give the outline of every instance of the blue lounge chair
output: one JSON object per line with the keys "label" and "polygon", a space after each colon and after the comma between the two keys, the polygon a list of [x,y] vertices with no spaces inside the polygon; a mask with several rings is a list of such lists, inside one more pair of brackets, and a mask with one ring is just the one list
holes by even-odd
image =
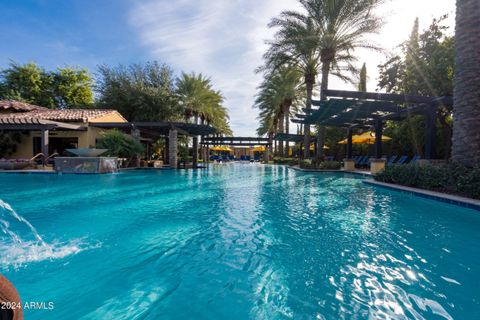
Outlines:
{"label": "blue lounge chair", "polygon": [[409,156],[404,155],[400,157],[400,159],[394,164],[401,165],[403,164],[407,161],[408,157]]}
{"label": "blue lounge chair", "polygon": [[365,156],[361,162],[359,162],[359,167],[368,167],[370,163],[370,159],[369,156]]}
{"label": "blue lounge chair", "polygon": [[368,156],[360,156],[355,160],[355,164],[359,166],[360,166],[367,157]]}
{"label": "blue lounge chair", "polygon": [[387,165],[389,166],[393,164],[398,157],[397,155],[392,155],[388,161],[387,160]]}

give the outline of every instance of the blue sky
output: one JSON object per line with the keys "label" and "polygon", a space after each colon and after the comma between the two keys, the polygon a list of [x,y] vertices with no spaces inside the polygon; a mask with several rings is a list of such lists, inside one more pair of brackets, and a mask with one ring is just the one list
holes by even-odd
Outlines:
{"label": "blue sky", "polygon": [[[261,64],[261,57],[266,48],[264,41],[272,36],[272,31],[265,27],[270,19],[284,9],[296,9],[296,0],[86,0],[1,0],[0,5],[0,37],[2,45],[0,52],[0,67],[4,67],[12,60],[23,63],[33,61],[47,68],[68,65],[74,65],[89,68],[93,74],[99,64],[113,65],[156,60],[170,64],[175,71],[200,72],[211,77],[216,87],[226,95],[226,106],[230,109],[231,125],[236,135],[253,135],[257,126],[257,111],[251,108],[256,87],[261,78],[252,71]],[[415,17],[420,17],[421,28],[426,27],[433,18],[445,13],[451,13],[449,23],[453,24],[453,13],[455,0],[392,0],[381,10],[387,22],[381,33],[371,38],[389,51],[408,37]],[[374,90],[376,81],[376,65],[384,59],[382,54],[367,52],[358,52],[359,64],[366,62],[369,73],[369,90]],[[353,89],[351,85],[332,79],[331,88]]]}

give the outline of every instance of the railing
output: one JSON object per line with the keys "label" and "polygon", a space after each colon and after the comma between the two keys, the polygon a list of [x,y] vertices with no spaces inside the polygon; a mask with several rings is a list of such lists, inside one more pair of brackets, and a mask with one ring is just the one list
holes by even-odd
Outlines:
{"label": "railing", "polygon": [[42,153],[39,153],[37,154],[28,161],[32,162],[35,161],[38,157],[42,156],[42,157],[46,156]]}
{"label": "railing", "polygon": [[36,160],[40,157],[42,157],[42,165],[45,166],[47,164],[48,160],[54,157],[60,155],[56,152],[52,154],[45,158],[45,154],[43,153],[39,153],[37,154],[28,161],[33,162]]}
{"label": "railing", "polygon": [[54,157],[59,155],[59,153],[55,152],[54,153],[47,157],[44,161],[44,163],[47,163],[49,159],[53,158]]}

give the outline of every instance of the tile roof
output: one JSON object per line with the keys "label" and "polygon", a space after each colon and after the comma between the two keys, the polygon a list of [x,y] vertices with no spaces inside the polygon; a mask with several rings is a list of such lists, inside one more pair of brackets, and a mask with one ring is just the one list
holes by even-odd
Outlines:
{"label": "tile roof", "polygon": [[43,110],[48,110],[47,108],[35,105],[22,102],[13,100],[0,100],[0,110],[6,110],[21,111],[26,112],[24,111]]}
{"label": "tile roof", "polygon": [[116,113],[121,116],[116,110],[106,109],[75,109],[53,110],[44,108],[27,112],[16,113],[0,114],[0,118],[19,119],[37,119],[57,121],[70,122],[81,122],[86,123],[93,119],[108,115],[114,113]]}

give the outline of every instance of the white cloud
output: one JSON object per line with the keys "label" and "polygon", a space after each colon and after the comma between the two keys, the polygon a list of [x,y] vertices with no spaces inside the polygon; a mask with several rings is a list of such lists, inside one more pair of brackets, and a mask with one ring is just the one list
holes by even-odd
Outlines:
{"label": "white cloud", "polygon": [[[256,87],[262,78],[253,72],[262,62],[262,54],[266,49],[265,40],[270,39],[273,33],[267,27],[268,21],[282,11],[298,7],[296,0],[152,0],[135,2],[129,21],[137,31],[143,44],[150,50],[151,58],[166,62],[179,70],[200,72],[210,76],[218,89],[222,90],[227,99],[226,104],[230,111],[231,125],[236,135],[255,135],[257,111],[252,108]],[[387,23],[381,34],[371,38],[388,50],[407,38],[415,17],[420,17],[422,27],[426,27],[432,18],[453,10],[455,0],[395,0],[386,4],[383,10]],[[377,76],[376,65],[384,60],[383,55],[369,52],[359,52],[359,63],[367,62],[370,79],[369,90],[374,90]],[[331,87],[350,89],[354,88],[332,78]]]}
{"label": "white cloud", "polygon": [[151,51],[152,58],[167,62],[179,70],[201,72],[212,77],[214,84],[226,95],[226,105],[230,110],[231,125],[236,135],[255,135],[257,110],[251,109],[256,89],[261,77],[253,72],[262,62],[262,55],[266,48],[265,41],[273,34],[267,27],[268,22],[283,9],[296,6],[295,0],[269,0],[265,1],[247,0],[227,0],[169,1],[159,0],[137,4],[131,14],[130,23],[137,29],[142,41]]}

